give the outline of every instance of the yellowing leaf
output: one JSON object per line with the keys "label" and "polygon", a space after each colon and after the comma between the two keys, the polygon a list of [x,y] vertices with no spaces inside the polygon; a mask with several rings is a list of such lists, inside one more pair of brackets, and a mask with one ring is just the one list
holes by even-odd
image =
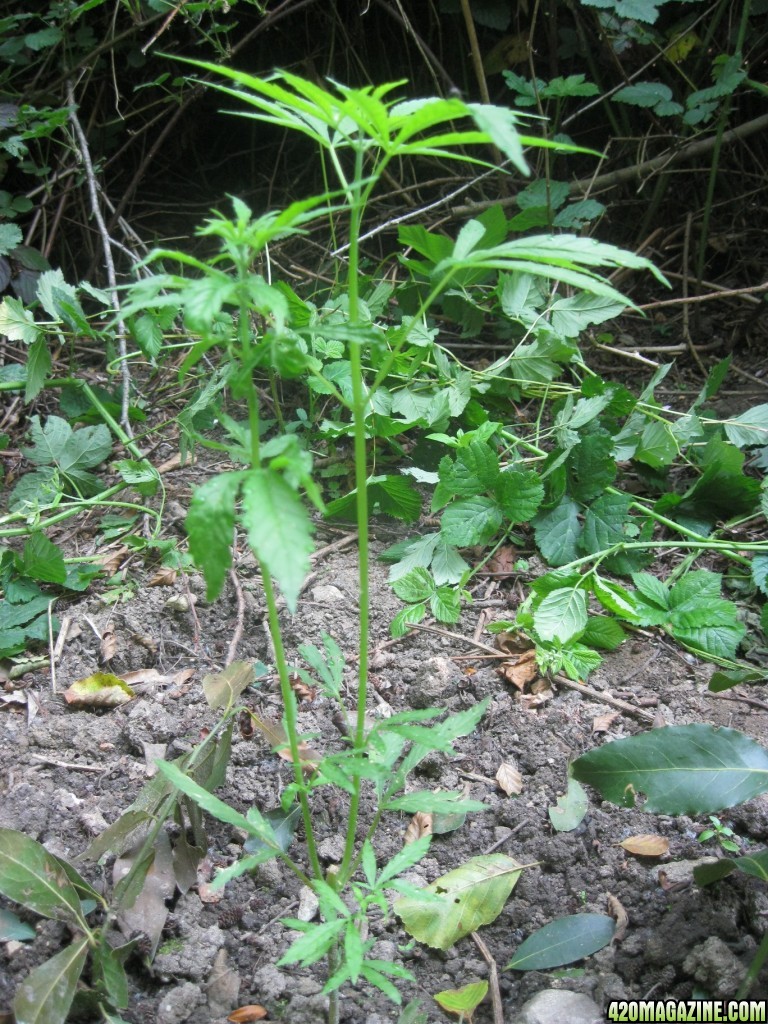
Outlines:
{"label": "yellowing leaf", "polygon": [[651,834],[639,834],[626,839],[619,844],[628,852],[638,856],[657,857],[664,855],[669,851],[669,841],[662,836]]}
{"label": "yellowing leaf", "polygon": [[78,707],[117,707],[134,699],[135,694],[131,687],[120,678],[109,673],[103,673],[97,672],[72,684],[63,694],[64,698],[68,704]]}
{"label": "yellowing leaf", "polygon": [[487,980],[468,984],[459,989],[453,990],[445,990],[438,993],[433,997],[440,1007],[447,1012],[471,1020],[473,1012],[486,996],[489,986]]}
{"label": "yellowing leaf", "polygon": [[252,664],[248,662],[234,662],[221,672],[207,675],[202,680],[203,691],[207,702],[212,709],[229,706],[235,702],[246,688],[254,682],[254,669]]}
{"label": "yellowing leaf", "polygon": [[501,789],[508,795],[519,795],[523,787],[523,782],[521,773],[516,769],[514,765],[508,762],[503,762],[498,769],[495,776],[496,781]]}
{"label": "yellowing leaf", "polygon": [[519,878],[523,866],[514,859],[503,854],[491,854],[473,858],[458,868],[442,876],[425,888],[424,892],[433,898],[422,899],[417,896],[400,899],[394,905],[394,911],[401,919],[406,930],[419,941],[438,949],[448,949],[464,936],[495,920]]}

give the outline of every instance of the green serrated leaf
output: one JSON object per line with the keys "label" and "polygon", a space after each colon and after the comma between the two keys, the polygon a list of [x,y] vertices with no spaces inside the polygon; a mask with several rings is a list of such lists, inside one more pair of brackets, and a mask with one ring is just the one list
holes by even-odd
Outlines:
{"label": "green serrated leaf", "polygon": [[244,475],[241,471],[215,475],[194,491],[186,521],[186,527],[189,537],[190,552],[196,564],[202,568],[206,580],[208,601],[214,600],[220,592],[232,559],[231,550],[235,519],[235,503]]}
{"label": "green serrated leaf", "polygon": [[35,533],[26,541],[22,554],[22,563],[24,574],[39,581],[61,584],[65,583],[67,575],[63,552],[42,533]]}
{"label": "green serrated leaf", "polygon": [[534,611],[534,628],[541,639],[548,641],[557,641],[564,644],[581,634],[587,626],[587,605],[585,592],[577,588],[561,588],[548,593]]}
{"label": "green serrated leaf", "polygon": [[536,543],[543,557],[553,566],[561,566],[575,560],[579,555],[578,542],[582,528],[578,517],[579,507],[571,498],[565,497],[552,509],[537,516],[534,522]]}
{"label": "green serrated leaf", "polygon": [[446,586],[438,588],[429,600],[432,615],[440,622],[450,624],[458,622],[461,615],[461,597],[459,592],[453,588]]}
{"label": "green serrated leaf", "polygon": [[456,501],[446,509],[441,520],[441,533],[446,541],[458,547],[465,547],[488,543],[499,530],[502,522],[502,513],[496,501],[482,496]]}
{"label": "green serrated leaf", "polygon": [[433,998],[444,1011],[455,1015],[466,1016],[471,1019],[472,1013],[487,995],[489,984],[485,981],[466,984],[457,990],[444,990],[435,994]]}
{"label": "green serrated leaf", "polygon": [[408,626],[411,622],[417,624],[422,621],[426,613],[426,603],[421,603],[408,605],[399,612],[393,619],[390,625],[390,635],[394,637],[406,636],[409,631]]}
{"label": "green serrated leaf", "polygon": [[419,602],[428,600],[435,591],[435,585],[432,577],[428,570],[420,566],[410,570],[410,571],[392,582],[392,587],[396,595],[402,600],[410,602]]}
{"label": "green serrated leaf", "polygon": [[505,517],[513,523],[521,523],[528,522],[536,514],[544,495],[544,487],[540,478],[536,473],[529,471],[507,471],[501,474],[494,491],[501,509]]}

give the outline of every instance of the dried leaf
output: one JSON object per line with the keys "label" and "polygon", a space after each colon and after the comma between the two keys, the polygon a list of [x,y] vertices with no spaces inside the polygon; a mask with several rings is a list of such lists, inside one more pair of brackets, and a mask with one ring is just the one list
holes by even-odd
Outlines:
{"label": "dried leaf", "polygon": [[267,1010],[262,1006],[258,1004],[249,1004],[241,1007],[232,1012],[226,1019],[233,1024],[252,1024],[257,1021],[262,1020],[267,1016]]}
{"label": "dried leaf", "polygon": [[64,692],[63,696],[67,703],[76,707],[117,707],[134,699],[135,694],[131,687],[121,679],[111,674],[99,672],[77,681]]}
{"label": "dried leaf", "polygon": [[315,700],[317,691],[316,688],[311,687],[304,683],[298,674],[292,674],[289,678],[290,685],[296,696],[298,701],[304,701],[311,702]]}
{"label": "dried leaf", "polygon": [[177,570],[169,567],[160,567],[146,585],[150,587],[159,586],[170,586],[176,583],[177,575]]}
{"label": "dried leaf", "polygon": [[508,796],[521,794],[523,786],[523,780],[521,774],[512,763],[507,762],[503,762],[499,767],[496,773],[495,778],[498,785]]}
{"label": "dried leaf", "polygon": [[528,638],[521,633],[514,631],[503,631],[496,635],[496,647],[503,653],[518,655],[528,651],[534,650],[534,645]]}
{"label": "dried leaf", "polygon": [[499,549],[492,557],[487,564],[487,571],[496,575],[509,575],[513,574],[515,564],[518,559],[517,549],[509,545],[505,545]]}
{"label": "dried leaf", "polygon": [[513,661],[504,661],[498,670],[501,677],[521,691],[521,692],[539,676],[539,668],[536,662],[534,649],[525,652]]}
{"label": "dried leaf", "polygon": [[598,733],[607,732],[610,728],[615,720],[619,717],[619,712],[608,712],[598,716],[593,719],[592,728],[593,733]]}
{"label": "dried leaf", "polygon": [[410,822],[406,830],[403,841],[406,846],[414,842],[423,836],[432,834],[433,830],[433,814],[425,812],[416,812]]}
{"label": "dried leaf", "polygon": [[253,664],[249,662],[234,662],[221,672],[207,675],[203,678],[202,685],[206,700],[211,708],[215,710],[222,707],[227,707],[236,702],[245,689],[254,682],[254,673]]}
{"label": "dried leaf", "polygon": [[665,838],[661,836],[653,834],[641,834],[629,837],[619,844],[628,852],[638,856],[653,857],[659,857],[669,852],[669,841]]}
{"label": "dried leaf", "polygon": [[117,650],[117,639],[113,628],[109,626],[105,628],[102,634],[100,646],[100,654],[101,662],[105,664],[115,657]]}
{"label": "dried leaf", "polygon": [[[124,935],[129,938],[136,932],[141,932],[149,938],[154,956],[168,915],[166,900],[170,900],[176,888],[173,860],[170,842],[166,833],[161,831],[155,840],[153,857],[146,871],[140,891],[130,907],[118,905],[117,922]],[[143,843],[138,843],[134,848],[115,861],[113,868],[113,884],[117,885],[131,870],[142,855]]]}
{"label": "dried leaf", "polygon": [[622,941],[626,934],[629,922],[629,918],[627,912],[619,900],[609,892],[607,895],[608,913],[616,920],[616,929],[612,940],[614,943]]}
{"label": "dried leaf", "polygon": [[129,549],[126,545],[121,545],[113,550],[107,549],[100,555],[97,560],[102,566],[107,575],[112,576],[117,573],[126,557],[131,553]]}
{"label": "dried leaf", "polygon": [[[254,726],[259,730],[278,756],[290,763],[293,761],[286,734],[282,725],[262,719],[249,709],[248,713]],[[298,749],[300,763],[304,769],[315,770],[323,756],[308,746],[305,742],[301,742]]]}

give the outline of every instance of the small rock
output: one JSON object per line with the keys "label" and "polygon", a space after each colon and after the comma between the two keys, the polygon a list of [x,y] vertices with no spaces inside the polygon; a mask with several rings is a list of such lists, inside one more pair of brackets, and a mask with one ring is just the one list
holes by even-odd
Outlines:
{"label": "small rock", "polygon": [[560,1022],[571,1024],[604,1024],[604,1016],[600,1007],[586,995],[566,990],[547,989],[539,992],[525,1003],[512,1024],[554,1024]]}
{"label": "small rock", "polygon": [[427,660],[418,670],[409,688],[409,700],[414,708],[420,709],[444,705],[445,701],[458,691],[458,683],[462,677],[459,669],[450,659],[442,657],[435,657]]}
{"label": "small rock", "polygon": [[267,1003],[278,999],[285,993],[289,981],[288,977],[272,964],[266,964],[255,972],[252,982],[252,988],[258,995],[260,1002]]}
{"label": "small rock", "polygon": [[746,968],[726,944],[718,936],[710,936],[707,940],[693,949],[683,961],[683,970],[701,983],[706,984],[713,997],[723,999],[733,995],[745,977]]}
{"label": "small rock", "polygon": [[208,1006],[211,1018],[223,1017],[229,1014],[237,1005],[241,981],[238,973],[229,967],[227,954],[225,949],[221,949],[217,955],[206,987]]}
{"label": "small rock", "polygon": [[185,982],[165,992],[160,1000],[157,1011],[157,1024],[180,1024],[189,1020],[203,1001],[203,996],[198,986],[190,982]]}
{"label": "small rock", "polygon": [[318,852],[321,858],[327,861],[335,863],[340,863],[343,858],[344,852],[344,839],[340,836],[331,836],[322,841],[318,846]]}
{"label": "small rock", "polygon": [[318,585],[312,589],[311,593],[314,601],[321,604],[337,605],[346,603],[346,597],[336,586],[330,585]]}

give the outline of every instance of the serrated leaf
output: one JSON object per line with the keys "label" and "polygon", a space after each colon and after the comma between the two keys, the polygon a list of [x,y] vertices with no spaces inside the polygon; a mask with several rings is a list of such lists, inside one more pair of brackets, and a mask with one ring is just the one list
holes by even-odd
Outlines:
{"label": "serrated leaf", "polygon": [[611,742],[578,758],[571,767],[575,778],[596,788],[604,798],[622,806],[633,807],[637,796],[642,793],[646,795],[644,810],[657,813],[698,815],[712,813],[746,801],[768,789],[768,751],[743,734],[735,730],[704,725],[689,725],[653,729],[641,735]]}
{"label": "serrated leaf", "polygon": [[63,552],[42,533],[35,533],[26,541],[22,555],[24,573],[28,576],[39,581],[61,584],[65,583],[67,576],[67,571],[64,562]]}
{"label": "serrated leaf", "polygon": [[627,539],[624,531],[629,519],[629,509],[633,498],[624,494],[605,494],[594,502],[587,510],[580,544],[588,554],[597,553]]}
{"label": "serrated leaf", "polygon": [[27,359],[26,372],[25,402],[28,403],[32,401],[39,395],[50,372],[52,364],[50,351],[47,339],[44,335],[40,335],[30,343]]}
{"label": "serrated leaf", "polygon": [[220,592],[232,559],[231,550],[235,518],[235,503],[244,475],[238,472],[216,475],[194,490],[186,520],[190,552],[196,564],[202,568],[206,580],[208,601],[214,600]]}
{"label": "serrated leaf", "polygon": [[434,948],[448,949],[464,936],[496,919],[519,878],[522,868],[516,860],[503,854],[492,854],[473,858],[458,868],[442,876],[426,887],[425,892],[440,899],[420,901],[416,896],[398,900],[393,909],[409,933],[418,940]]}
{"label": "serrated leaf", "polygon": [[[633,619],[636,612],[636,604],[630,592],[620,585],[602,578],[597,573],[593,573],[590,579],[592,591],[602,606],[615,614],[627,619]],[[665,596],[667,590],[662,586]]]}
{"label": "serrated leaf", "polygon": [[654,107],[659,103],[668,101],[672,99],[671,89],[666,84],[659,82],[637,82],[621,89],[612,96],[613,101],[649,108]]}
{"label": "serrated leaf", "polygon": [[541,639],[548,641],[556,640],[564,644],[581,634],[587,626],[587,605],[585,592],[577,588],[561,588],[548,593],[533,612],[534,628]]}
{"label": "serrated leaf", "polygon": [[256,469],[245,473],[242,488],[243,509],[240,518],[248,533],[249,542],[258,559],[280,586],[290,611],[295,612],[301,588],[310,568],[309,557],[314,548],[312,537],[313,528],[306,509],[299,496],[276,471],[269,469]]}
{"label": "serrated leaf", "polygon": [[500,528],[502,521],[502,512],[495,501],[486,497],[479,496],[454,502],[444,512],[441,521],[441,533],[446,541],[459,547],[465,547],[487,543],[493,538]]}
{"label": "serrated leaf", "polygon": [[33,316],[18,299],[7,297],[0,302],[0,334],[5,335],[9,340],[20,341],[29,346],[33,344],[39,336],[39,330],[35,325]]}
{"label": "serrated leaf", "polygon": [[617,474],[617,466],[613,451],[613,439],[602,432],[582,437],[582,441],[569,452],[568,465],[571,477],[571,496],[578,501],[588,502],[598,497],[614,480]]}
{"label": "serrated leaf", "polygon": [[436,540],[434,545],[430,567],[435,584],[438,588],[448,584],[454,584],[459,582],[470,567],[453,545],[449,544],[441,534],[435,534]]}
{"label": "serrated leaf", "polygon": [[420,602],[429,599],[435,590],[435,584],[428,570],[419,566],[392,582],[392,588],[397,596],[402,600],[410,602]]}
{"label": "serrated leaf", "polygon": [[519,946],[514,956],[504,969],[525,970],[544,970],[574,962],[590,955],[607,945],[613,937],[615,929],[615,921],[606,915],[596,914],[577,914],[557,919],[535,932]]}
{"label": "serrated leaf", "polygon": [[405,636],[409,631],[408,626],[411,623],[417,624],[421,622],[425,616],[426,612],[426,603],[410,604],[402,609],[393,619],[390,625],[390,636],[395,637]]}
{"label": "serrated leaf", "polygon": [[727,420],[723,425],[726,436],[730,442],[739,448],[768,445],[768,404],[762,404],[753,407],[731,420]]}
{"label": "serrated leaf", "polygon": [[614,650],[619,647],[626,637],[624,630],[616,620],[603,616],[590,616],[581,638],[581,643],[604,650]]}
{"label": "serrated leaf", "polygon": [[494,491],[503,514],[513,523],[519,523],[528,522],[536,514],[544,495],[544,487],[540,478],[536,473],[529,471],[507,471],[501,474]]}
{"label": "serrated leaf", "polygon": [[768,596],[768,555],[755,555],[752,561],[751,568],[752,578],[755,584],[764,594]]}
{"label": "serrated leaf", "polygon": [[578,541],[582,528],[578,515],[579,508],[571,498],[565,497],[552,509],[537,516],[534,525],[536,544],[544,558],[553,566],[561,566],[575,560],[579,555]]}
{"label": "serrated leaf", "polygon": [[88,937],[81,937],[59,953],[32,971],[19,985],[13,1004],[16,1024],[64,1024],[68,1016],[75,993],[88,953]]}
{"label": "serrated leaf", "polygon": [[430,610],[437,621],[448,624],[453,624],[459,621],[461,614],[461,597],[459,591],[447,586],[438,588],[429,598]]}
{"label": "serrated leaf", "polygon": [[588,810],[588,799],[585,791],[578,781],[569,777],[566,793],[557,799],[556,806],[548,807],[548,813],[551,824],[556,831],[570,831],[574,829],[581,823]]}

